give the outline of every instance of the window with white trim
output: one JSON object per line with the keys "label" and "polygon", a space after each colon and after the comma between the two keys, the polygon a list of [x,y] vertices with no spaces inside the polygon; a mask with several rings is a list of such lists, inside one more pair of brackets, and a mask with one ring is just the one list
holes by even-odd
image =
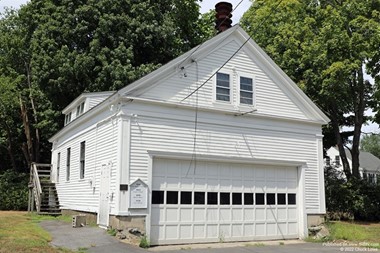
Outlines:
{"label": "window with white trim", "polygon": [[84,141],[80,143],[80,179],[83,179],[85,175],[85,141]]}
{"label": "window with white trim", "polygon": [[59,152],[57,155],[57,175],[56,175],[57,177],[56,181],[59,182],[60,168],[61,157],[61,153]]}
{"label": "window with white trim", "polygon": [[251,78],[240,76],[240,104],[254,105],[253,104],[253,79]]}
{"label": "window with white trim", "polygon": [[71,121],[71,117],[72,113],[71,112],[65,115],[65,125],[69,124]]}
{"label": "window with white trim", "polygon": [[217,73],[216,76],[216,100],[221,101],[225,101],[230,102],[230,76],[229,74],[221,73]]}
{"label": "window with white trim", "polygon": [[66,181],[69,181],[70,179],[70,166],[71,152],[71,148],[67,148],[66,163]]}
{"label": "window with white trim", "polygon": [[77,117],[82,114],[83,114],[84,110],[84,102],[82,102],[77,108],[76,117]]}

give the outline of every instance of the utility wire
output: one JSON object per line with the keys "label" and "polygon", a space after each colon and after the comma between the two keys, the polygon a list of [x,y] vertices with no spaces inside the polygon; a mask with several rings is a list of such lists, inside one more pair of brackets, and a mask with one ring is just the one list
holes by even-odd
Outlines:
{"label": "utility wire", "polygon": [[[191,96],[201,88],[214,76],[239,52],[245,45],[250,39],[252,39],[251,34],[246,41],[228,58],[228,60],[223,63],[221,67],[220,67],[205,81],[197,88],[192,92],[180,101],[181,102],[182,102]],[[283,0],[280,0],[278,4],[271,10],[268,16],[266,16],[258,26],[261,26],[273,13],[273,11],[277,10],[282,1]]]}
{"label": "utility wire", "polygon": [[[188,56],[178,65],[180,69],[181,68],[183,68],[183,66],[181,67],[181,65],[185,62],[205,43],[205,41],[203,42],[196,47],[194,51],[189,54],[189,56]],[[241,0],[230,13],[231,14],[233,13],[244,0]],[[224,18],[223,22],[220,23],[216,28],[217,31],[220,27],[228,17],[230,15],[228,15]]]}

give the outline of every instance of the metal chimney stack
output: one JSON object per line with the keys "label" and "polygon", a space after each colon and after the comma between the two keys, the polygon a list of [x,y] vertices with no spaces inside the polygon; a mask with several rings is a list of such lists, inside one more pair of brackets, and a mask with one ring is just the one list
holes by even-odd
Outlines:
{"label": "metal chimney stack", "polygon": [[226,30],[231,27],[232,22],[231,18],[232,16],[231,11],[232,13],[232,4],[227,2],[220,2],[215,5],[216,16],[215,14],[216,19],[215,26],[215,27],[218,31],[218,33],[220,33]]}

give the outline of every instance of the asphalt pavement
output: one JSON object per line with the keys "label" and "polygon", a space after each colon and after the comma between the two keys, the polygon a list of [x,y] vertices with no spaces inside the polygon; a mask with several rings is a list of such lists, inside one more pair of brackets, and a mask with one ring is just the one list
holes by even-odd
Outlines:
{"label": "asphalt pavement", "polygon": [[351,251],[358,252],[369,251],[376,252],[376,249],[358,248],[354,246],[350,246],[335,244],[305,243],[299,241],[296,243],[286,241],[274,244],[274,242],[249,242],[234,244],[225,243],[221,244],[183,245],[173,246],[153,247],[147,250],[121,242],[114,237],[107,234],[106,230],[96,227],[89,226],[77,228],[73,228],[70,223],[59,221],[43,221],[39,224],[52,235],[52,239],[51,244],[57,247],[61,247],[73,250],[83,250],[90,253],[94,252],[101,253],[105,252],[110,253],[150,253],[154,252],[169,253],[259,253],[301,253],[305,252],[310,253],[327,253]]}

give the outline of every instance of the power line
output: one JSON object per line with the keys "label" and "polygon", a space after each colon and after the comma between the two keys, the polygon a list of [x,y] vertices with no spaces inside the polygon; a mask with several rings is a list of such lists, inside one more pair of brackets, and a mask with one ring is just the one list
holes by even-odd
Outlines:
{"label": "power line", "polygon": [[[179,68],[183,68],[183,66],[181,67],[181,65],[185,62],[200,48],[205,42],[203,42],[197,46],[194,51],[190,53],[190,55],[185,58],[178,66],[179,66]],[[230,13],[231,14],[233,13],[244,0],[241,0]],[[228,17],[230,15],[228,15],[224,18],[223,22],[220,22],[220,23],[216,28],[217,31],[220,27]]]}
{"label": "power line", "polygon": [[[183,99],[179,102],[182,102],[191,96],[201,88],[214,76],[239,52],[245,45],[250,39],[252,39],[251,35],[249,35],[248,39],[231,55],[232,56],[228,58],[228,60],[223,63],[221,67],[220,67],[205,81],[197,88]],[[271,10],[269,14],[269,15],[266,16],[258,26],[261,26],[273,13],[273,11],[277,10],[282,1],[283,0],[280,0],[276,7]]]}

